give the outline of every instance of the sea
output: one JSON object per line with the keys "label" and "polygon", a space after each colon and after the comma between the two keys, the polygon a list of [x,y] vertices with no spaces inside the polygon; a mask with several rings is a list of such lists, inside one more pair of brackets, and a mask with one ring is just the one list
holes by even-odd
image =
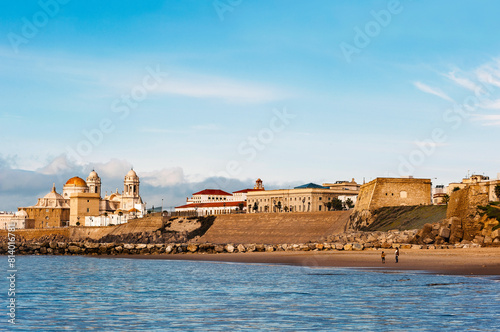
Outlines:
{"label": "sea", "polygon": [[[500,331],[500,282],[492,277],[473,277],[440,275],[418,272],[390,271],[371,271],[347,268],[314,268],[298,266],[116,258],[102,258],[79,256],[20,256],[16,260],[15,297],[15,325],[8,322],[9,280],[5,277],[0,284],[2,302],[0,330],[15,331],[336,331]],[[7,278],[7,256],[0,258],[4,263]]]}

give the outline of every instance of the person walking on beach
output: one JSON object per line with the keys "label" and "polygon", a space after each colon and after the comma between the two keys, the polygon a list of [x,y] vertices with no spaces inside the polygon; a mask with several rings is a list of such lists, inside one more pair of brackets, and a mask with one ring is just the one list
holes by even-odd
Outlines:
{"label": "person walking on beach", "polygon": [[382,263],[385,264],[385,259],[386,255],[384,251],[382,251],[381,255]]}
{"label": "person walking on beach", "polygon": [[395,253],[395,262],[398,263],[399,253],[400,255],[399,249],[397,246]]}

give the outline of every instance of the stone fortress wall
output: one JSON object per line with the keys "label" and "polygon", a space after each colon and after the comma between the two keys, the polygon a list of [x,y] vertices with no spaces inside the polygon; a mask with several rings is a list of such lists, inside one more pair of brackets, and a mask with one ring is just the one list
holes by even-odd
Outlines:
{"label": "stone fortress wall", "polygon": [[361,187],[356,208],[358,210],[375,210],[382,207],[408,205],[406,206],[421,205],[427,205],[431,204],[431,179],[401,178],[378,178],[362,186]]}
{"label": "stone fortress wall", "polygon": [[369,225],[370,223],[371,212],[383,207],[400,206],[431,205],[431,195],[432,184],[430,179],[402,178],[377,178],[361,186],[356,205],[352,214],[348,228],[355,229]]}

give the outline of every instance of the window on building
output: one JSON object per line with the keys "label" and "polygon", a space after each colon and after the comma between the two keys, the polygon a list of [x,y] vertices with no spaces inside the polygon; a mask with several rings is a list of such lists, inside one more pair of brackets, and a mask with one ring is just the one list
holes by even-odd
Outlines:
{"label": "window on building", "polygon": [[319,197],[320,202],[322,199],[322,197]]}
{"label": "window on building", "polygon": [[90,211],[89,207],[88,209],[87,207],[87,213],[91,212]]}
{"label": "window on building", "polygon": [[89,203],[89,200],[87,200],[87,203]]}
{"label": "window on building", "polygon": [[321,211],[322,207],[323,206],[319,205],[319,211]]}

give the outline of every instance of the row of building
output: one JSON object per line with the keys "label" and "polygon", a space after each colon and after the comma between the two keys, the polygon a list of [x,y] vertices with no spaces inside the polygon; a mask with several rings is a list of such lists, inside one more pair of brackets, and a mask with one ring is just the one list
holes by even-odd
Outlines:
{"label": "row of building", "polygon": [[326,183],[322,185],[311,183],[306,184],[289,189],[265,190],[261,179],[257,179],[254,188],[243,189],[232,193],[229,193],[219,189],[206,189],[202,191],[194,193],[191,198],[186,198],[186,204],[175,207],[175,211],[180,213],[185,212],[190,212],[199,215],[211,215],[235,213],[304,212],[312,212],[327,211],[331,209],[335,200],[339,200],[342,204],[348,208],[354,206],[360,187],[354,180],[350,181],[338,181],[335,183]]}
{"label": "row of building", "polygon": [[[412,177],[392,178],[378,178],[362,185],[353,180],[319,184],[309,183],[289,189],[266,190],[261,179],[257,180],[254,187],[229,193],[220,189],[207,189],[194,193],[191,197],[186,199],[186,204],[175,207],[175,212],[180,214],[203,215],[215,215],[237,213],[319,212],[333,210],[355,208],[359,210],[370,210],[386,206],[444,204],[453,191],[474,184],[481,186],[483,191],[488,193],[490,202],[500,200],[496,195],[495,188],[500,186],[500,172],[495,180],[483,175],[474,175],[464,178],[461,182],[451,183],[446,187],[437,185],[434,189],[430,179],[416,179]],[[135,171],[131,170],[124,176],[124,188],[122,192],[112,192],[102,197],[101,179],[95,171],[91,172],[85,181],[79,177],[74,177],[68,180],[63,187],[62,194],[58,193],[54,185],[49,193],[39,199],[34,206],[20,207],[16,213],[0,213],[0,229],[6,229],[9,224],[19,228],[50,228],[70,226],[105,226],[125,223],[132,218],[142,218],[146,213],[146,206],[139,193],[140,180]]]}
{"label": "row of building", "polygon": [[9,223],[17,228],[38,229],[71,226],[105,226],[125,223],[131,218],[142,217],[146,212],[146,207],[139,193],[140,182],[135,170],[131,170],[124,176],[124,189],[121,193],[117,191],[101,197],[101,179],[93,169],[85,181],[79,177],[73,177],[68,180],[63,187],[62,194],[58,193],[54,185],[49,193],[39,199],[35,205],[26,207],[20,207],[16,213],[0,213],[0,228],[6,229]]}
{"label": "row of building", "polygon": [[431,179],[418,179],[410,176],[398,178],[377,178],[360,186],[354,181],[338,181],[334,183],[325,183],[321,185],[311,183],[296,187],[292,189],[265,190],[261,179],[257,180],[253,189],[245,189],[230,193],[217,189],[207,189],[193,194],[191,198],[187,198],[186,204],[176,207],[175,211],[181,213],[193,213],[197,215],[212,215],[234,213],[265,213],[288,212],[318,212],[336,209],[334,203],[340,201],[342,209],[349,209],[355,206],[359,209],[374,209],[387,206],[445,204],[452,192],[472,184],[480,185],[489,196],[490,201],[500,200],[495,193],[495,187],[500,186],[500,172],[496,179],[492,180],[488,177],[483,175],[474,175],[465,178],[460,182],[451,183],[446,187],[440,184],[433,188]]}

